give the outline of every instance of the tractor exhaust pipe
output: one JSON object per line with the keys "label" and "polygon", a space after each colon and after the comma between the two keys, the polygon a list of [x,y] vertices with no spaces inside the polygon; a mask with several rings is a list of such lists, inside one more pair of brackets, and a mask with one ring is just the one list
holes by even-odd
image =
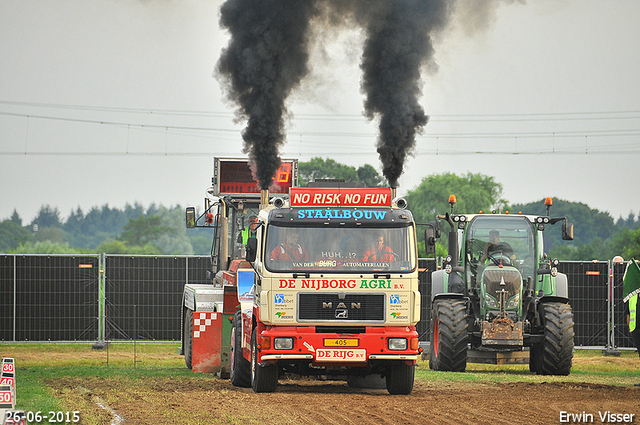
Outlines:
{"label": "tractor exhaust pipe", "polygon": [[268,189],[265,189],[261,190],[261,202],[260,207],[261,209],[265,209],[268,206],[269,202],[269,193]]}

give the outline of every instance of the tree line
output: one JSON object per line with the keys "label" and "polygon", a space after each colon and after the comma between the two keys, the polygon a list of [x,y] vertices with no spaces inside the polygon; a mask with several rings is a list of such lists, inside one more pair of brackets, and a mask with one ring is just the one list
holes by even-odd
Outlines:
{"label": "tree line", "polygon": [[[0,253],[72,254],[89,253],[168,255],[208,255],[211,251],[211,229],[185,229],[184,210],[181,206],[166,207],[153,204],[146,208],[137,203],[120,209],[107,206],[95,207],[86,212],[79,207],[64,218],[56,207],[43,205],[31,223],[24,223],[16,210],[10,217],[0,221]],[[545,232],[545,250],[550,257],[577,261],[606,260],[621,254],[625,259],[640,258],[640,218],[631,211],[626,218],[620,217],[616,220],[607,212],[602,212],[582,203],[555,199],[550,214],[555,217],[566,217],[574,226],[575,241],[562,241],[559,226],[553,226]],[[470,173],[463,175],[444,173],[425,176],[417,187],[407,192],[405,197],[417,223],[419,240],[424,229],[422,225],[434,220],[436,215],[450,212],[449,195],[456,194],[457,200],[454,211],[460,213],[478,213],[507,212],[539,215],[547,213],[543,199],[524,204],[511,204],[502,196],[502,185],[489,176]],[[334,178],[358,182],[368,187],[384,187],[385,181],[369,163],[357,168],[338,163],[331,159],[314,158],[310,161],[299,163],[299,182],[302,187],[315,179]],[[446,255],[446,248],[439,243],[436,256]],[[424,242],[419,242],[420,254],[424,256]]]}

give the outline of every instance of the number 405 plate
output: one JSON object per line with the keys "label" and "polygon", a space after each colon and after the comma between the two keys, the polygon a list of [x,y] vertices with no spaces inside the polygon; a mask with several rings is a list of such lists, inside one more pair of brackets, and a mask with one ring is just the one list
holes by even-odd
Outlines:
{"label": "number 405 plate", "polygon": [[356,347],[360,344],[358,339],[351,339],[339,338],[337,339],[324,339],[324,346],[327,347]]}

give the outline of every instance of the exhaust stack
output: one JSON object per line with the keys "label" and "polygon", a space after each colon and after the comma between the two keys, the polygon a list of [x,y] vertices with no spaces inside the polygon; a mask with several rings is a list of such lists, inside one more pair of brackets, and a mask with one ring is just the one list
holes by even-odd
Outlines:
{"label": "exhaust stack", "polygon": [[391,187],[391,199],[395,199],[397,195],[397,188],[395,187]]}
{"label": "exhaust stack", "polygon": [[262,189],[261,192],[261,202],[260,207],[261,209],[265,209],[268,206],[269,202],[269,193],[268,189]]}

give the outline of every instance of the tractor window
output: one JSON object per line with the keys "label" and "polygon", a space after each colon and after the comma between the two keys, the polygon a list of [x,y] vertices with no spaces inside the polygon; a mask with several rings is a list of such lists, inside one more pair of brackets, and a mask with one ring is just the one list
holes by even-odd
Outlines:
{"label": "tractor window", "polygon": [[416,266],[414,231],[413,227],[380,228],[302,227],[286,227],[270,224],[267,229],[264,258],[267,269],[274,272],[311,272],[315,273],[362,272],[395,272],[404,273],[414,270]]}
{"label": "tractor window", "polygon": [[535,233],[531,224],[525,217],[519,216],[507,217],[477,216],[469,223],[466,235],[466,253],[471,264],[472,274],[476,273],[478,268],[483,268],[486,264],[505,263],[511,263],[520,270],[523,276],[532,276],[535,265]]}

